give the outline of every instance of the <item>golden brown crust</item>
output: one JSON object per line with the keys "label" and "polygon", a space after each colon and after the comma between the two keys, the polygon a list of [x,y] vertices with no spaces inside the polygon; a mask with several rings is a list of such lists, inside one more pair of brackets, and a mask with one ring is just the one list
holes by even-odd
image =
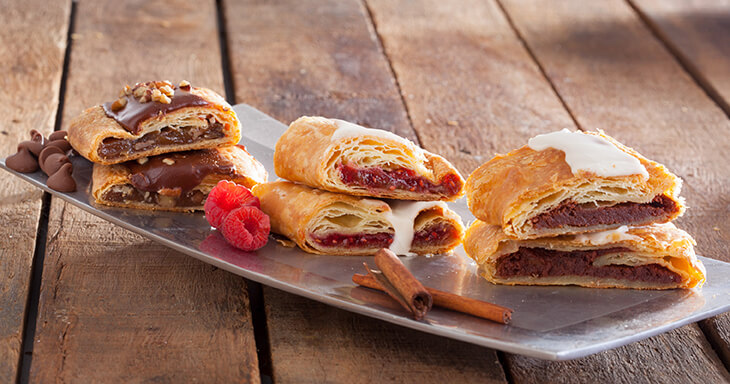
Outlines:
{"label": "golden brown crust", "polygon": [[[97,204],[127,208],[154,210],[161,210],[187,212],[203,209],[203,202],[200,206],[188,207],[166,207],[155,204],[139,202],[117,202],[103,199],[104,193],[116,186],[131,185],[130,180],[131,173],[128,168],[121,164],[105,165],[94,163],[92,177],[92,196]],[[200,191],[206,195],[220,180],[229,180],[245,186],[250,189],[256,185],[267,181],[267,174],[262,164],[257,161],[243,148],[238,146],[227,147],[214,149],[224,159],[232,163],[235,168],[235,176],[213,173],[206,176],[195,189]]]}
{"label": "golden brown crust", "polygon": [[[107,116],[101,104],[84,110],[79,116],[72,120],[68,128],[68,141],[78,153],[93,162],[103,164],[116,164],[126,161],[166,153],[198,149],[212,148],[237,144],[241,137],[240,123],[231,106],[218,94],[208,89],[202,88],[193,88],[190,92],[201,97],[211,104],[207,106],[197,106],[181,108],[166,114],[164,119],[149,119],[143,122],[139,134],[133,134],[128,131],[114,119]],[[177,126],[203,126],[208,124],[206,120],[207,115],[211,115],[222,124],[224,136],[217,139],[204,140],[188,144],[172,145],[157,145],[148,150],[138,152],[132,155],[112,159],[104,158],[99,155],[98,150],[104,139],[113,138],[136,140],[148,133],[157,131],[171,124]]]}
{"label": "golden brown crust", "polygon": [[[312,234],[326,234],[331,232],[348,235],[377,234],[391,234],[395,231],[389,217],[392,211],[388,204],[380,200],[359,197],[313,189],[303,185],[282,180],[258,185],[252,191],[261,201],[261,208],[270,218],[272,232],[286,236],[297,244],[302,249],[311,253],[341,255],[372,255],[379,247],[351,246],[344,244],[336,246],[322,246],[312,239]],[[457,239],[449,244],[429,247],[411,248],[411,252],[422,254],[440,253],[447,252],[459,245],[463,233],[463,226],[459,217],[453,211],[436,206],[428,209],[424,209],[414,222],[414,231],[440,221],[445,221],[452,225],[457,232]]]}
{"label": "golden brown crust", "polygon": [[[582,235],[565,235],[556,237],[521,240],[511,238],[504,233],[499,226],[490,225],[478,220],[468,228],[464,241],[465,252],[479,265],[482,276],[493,283],[515,285],[575,285],[604,288],[614,287],[621,288],[651,289],[688,288],[700,287],[705,279],[703,266],[694,253],[694,241],[691,236],[670,223],[628,228],[624,231],[612,231]],[[496,266],[497,260],[502,256],[516,252],[520,247],[533,248],[542,248],[560,251],[574,251],[604,249],[619,247],[629,249],[631,252],[623,252],[620,256],[604,263],[626,265],[637,265],[658,264],[678,274],[682,279],[678,284],[652,284],[639,281],[621,280],[583,276],[555,276],[551,277],[519,276],[508,278],[497,277]]]}
{"label": "golden brown crust", "polygon": [[566,162],[564,152],[551,148],[538,152],[526,146],[504,155],[498,155],[474,171],[467,180],[465,189],[470,210],[480,220],[489,224],[502,226],[505,233],[515,238],[532,238],[615,228],[621,225],[574,228],[569,227],[537,229],[532,227],[530,219],[550,210],[564,201],[573,201],[578,204],[599,201],[603,204],[615,204],[623,202],[650,203],[656,196],[664,194],[676,203],[679,208],[674,214],[665,218],[662,222],[667,222],[682,214],[684,208],[683,201],[679,196],[682,181],[662,165],[647,159],[632,149],[621,144],[603,133],[586,132],[606,139],[623,151],[638,159],[648,172],[648,178],[637,175],[606,177],[583,171],[573,174],[570,167]]}
{"label": "golden brown crust", "polygon": [[[352,124],[321,117],[311,117],[305,116],[294,121],[286,132],[277,141],[274,160],[276,174],[280,177],[324,190],[360,196],[409,200],[441,200],[452,201],[462,196],[464,180],[456,169],[444,158],[424,150],[407,140],[392,134],[377,131],[354,136],[350,135],[338,136],[336,132],[342,123]],[[451,194],[421,192],[398,188],[390,190],[375,190],[362,187],[347,185],[342,181],[337,166],[341,163],[348,163],[365,168],[373,167],[409,169],[434,184],[439,186],[448,175],[458,187],[457,193]]]}

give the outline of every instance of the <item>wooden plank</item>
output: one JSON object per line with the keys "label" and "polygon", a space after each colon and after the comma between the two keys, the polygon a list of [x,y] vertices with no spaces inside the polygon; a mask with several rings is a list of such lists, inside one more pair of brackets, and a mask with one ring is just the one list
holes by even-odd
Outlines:
{"label": "wooden plank", "polygon": [[[235,21],[229,18],[227,24],[237,101],[250,103],[286,123],[304,114],[320,114],[348,119],[413,137],[398,91],[362,4],[356,1],[333,1],[302,4],[296,1],[266,2],[225,2],[226,15],[237,15]],[[417,382],[481,381],[504,382],[504,376],[495,351],[422,334],[342,311],[265,287],[264,294],[272,356],[274,382]]]}
{"label": "wooden plank", "polygon": [[718,383],[730,381],[730,376],[723,366],[697,326],[693,324],[667,333],[667,337],[655,337],[643,342],[633,344],[580,359],[558,363],[518,356],[510,356],[507,363],[514,381],[518,383],[543,383],[547,382],[566,383]]}
{"label": "wooden plank", "polygon": [[385,382],[430,383],[469,382],[504,383],[505,379],[494,351],[465,343],[419,332],[337,309],[271,288],[265,287],[266,297],[266,311],[269,322],[271,349],[273,359],[274,383],[381,383]]}
{"label": "wooden plank", "polygon": [[[691,209],[676,223],[694,235],[698,243],[697,252],[706,256],[729,261],[726,249],[730,236],[730,224],[726,219],[730,211],[727,198],[730,194],[730,172],[724,163],[728,142],[725,133],[730,130],[730,122],[720,108],[705,94],[652,34],[628,5],[620,1],[587,3],[578,1],[553,2],[525,0],[503,0],[504,6],[517,29],[582,128],[591,130],[602,129],[648,156],[665,164],[685,180],[683,192]],[[713,382],[721,370],[714,359],[705,359],[701,340],[689,343],[686,337],[677,337],[678,332],[690,337],[702,337],[690,325],[670,334],[658,336],[666,345],[672,345],[666,358],[685,368],[698,381]],[[558,364],[559,378],[591,380],[607,369],[615,369],[612,362],[598,356],[590,360],[593,369],[578,372],[568,364]],[[701,365],[685,365],[688,354],[707,360]],[[630,346],[631,350],[642,347],[645,342]]]}
{"label": "wooden plank", "polygon": [[[49,237],[43,275],[31,376],[33,382],[259,382],[259,375],[245,280],[141,238],[53,198],[49,222]],[[154,79],[187,80],[223,92],[223,82],[214,1],[123,2],[111,1],[78,2],[64,110],[64,123],[84,108],[113,98],[123,84]]]}
{"label": "wooden plank", "polygon": [[436,0],[423,0],[416,2],[396,2],[380,0],[368,0],[375,24],[400,85],[411,119],[424,147],[449,158],[465,175],[488,160],[497,152],[504,153],[525,144],[528,138],[538,133],[569,127],[574,128],[574,124],[536,65],[532,61],[495,3],[476,0],[460,2],[459,6]]}
{"label": "wooden plank", "polygon": [[237,103],[248,103],[287,124],[303,115],[318,115],[336,118],[347,118],[370,127],[390,130],[412,139],[416,139],[410,126],[398,90],[371,26],[367,23],[366,12],[359,2],[353,0],[343,1],[330,0],[311,2],[285,0],[273,3],[250,1],[225,1],[224,5]]}
{"label": "wooden plank", "polygon": [[654,31],[713,99],[730,115],[730,23],[727,15],[730,9],[730,0],[695,0],[691,1],[675,0],[629,0]]}
{"label": "wooden plank", "polygon": [[[0,1],[0,22],[4,26],[0,30],[0,87],[0,151],[2,158],[15,153],[18,142],[29,139],[29,130],[36,129],[47,135],[53,130],[56,115],[71,4],[69,0],[50,3],[34,0],[21,2],[11,1]],[[0,185],[0,222],[13,224],[0,227],[0,292],[0,382],[11,382],[16,379],[21,355],[21,347],[31,275],[31,269],[40,215],[41,201],[41,191],[18,179],[3,173],[3,181]],[[45,12],[39,13],[31,11],[42,7]]]}

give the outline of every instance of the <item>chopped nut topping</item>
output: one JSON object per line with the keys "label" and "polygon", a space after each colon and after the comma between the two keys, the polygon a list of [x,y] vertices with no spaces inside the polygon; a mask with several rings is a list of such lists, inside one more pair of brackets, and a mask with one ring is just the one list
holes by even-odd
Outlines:
{"label": "chopped nut topping", "polygon": [[169,97],[171,97],[174,95],[174,91],[172,87],[167,85],[163,86],[158,89],[165,95]]}
{"label": "chopped nut topping", "polygon": [[127,104],[127,99],[123,96],[118,99],[112,103],[111,108],[113,112],[116,112],[124,108]]}
{"label": "chopped nut topping", "polygon": [[138,164],[143,165],[149,161],[148,157],[145,157],[137,159]]}
{"label": "chopped nut topping", "polygon": [[164,81],[154,81],[143,83],[137,83],[130,91],[124,90],[129,94],[133,94],[136,99],[141,103],[145,103],[151,101],[159,102],[165,104],[171,103],[171,99],[174,95],[174,86],[170,81],[166,80]]}
{"label": "chopped nut topping", "polygon": [[179,88],[185,91],[189,91],[191,89],[191,85],[189,81],[185,80],[182,80],[179,84]]}
{"label": "chopped nut topping", "polygon": [[168,158],[164,158],[162,161],[164,164],[171,165],[175,164],[175,161],[172,159]]}

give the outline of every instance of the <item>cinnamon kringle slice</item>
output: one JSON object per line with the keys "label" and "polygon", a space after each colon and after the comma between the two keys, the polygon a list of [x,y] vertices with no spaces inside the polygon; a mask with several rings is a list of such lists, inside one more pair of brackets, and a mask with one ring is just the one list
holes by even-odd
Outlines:
{"label": "cinnamon kringle slice", "polygon": [[324,191],[286,181],[278,181],[255,186],[253,192],[260,200],[262,209],[270,218],[272,231],[285,236],[293,241],[302,249],[311,253],[341,255],[371,255],[382,248],[388,248],[396,254],[431,254],[448,252],[460,244],[464,229],[460,217],[442,202],[385,201]]}
{"label": "cinnamon kringle slice", "polygon": [[583,234],[523,240],[508,237],[498,226],[476,221],[467,231],[464,241],[464,247],[467,253],[478,265],[482,276],[493,283],[515,285],[577,285],[586,287],[652,289],[691,288],[701,286],[705,279],[705,268],[695,255],[693,247],[695,243],[691,236],[671,223],[657,224],[640,227],[621,227],[612,230]]}
{"label": "cinnamon kringle slice", "polygon": [[229,147],[172,153],[134,160],[119,164],[110,165],[94,164],[92,179],[92,194],[97,204],[121,207],[154,210],[185,211],[203,210],[205,201],[210,190],[221,180],[229,180],[250,188],[257,184],[266,182],[267,176],[264,166],[256,160],[240,145]]}
{"label": "cinnamon kringle slice", "polygon": [[234,145],[241,139],[240,123],[233,109],[220,95],[206,88],[197,88],[184,81],[177,86],[167,81],[155,81],[144,83],[138,83],[133,87],[125,86],[117,100],[89,108],[71,122],[67,134],[69,142],[78,153],[95,163],[114,164],[165,153]]}
{"label": "cinnamon kringle slice", "polygon": [[665,166],[646,158],[602,132],[572,132],[564,130],[534,137],[528,145],[504,155],[498,155],[474,171],[468,179],[465,187],[470,210],[480,220],[488,224],[500,226],[506,235],[522,239],[604,230],[626,225],[635,226],[669,222],[684,212],[683,199],[679,198],[681,179],[669,172]]}
{"label": "cinnamon kringle slice", "polygon": [[276,174],[280,177],[316,188],[353,195],[408,200],[454,200],[463,195],[463,179],[457,170],[445,159],[422,149],[410,141],[387,131],[366,128],[346,121],[321,117],[301,117],[292,123],[276,144],[274,160]]}

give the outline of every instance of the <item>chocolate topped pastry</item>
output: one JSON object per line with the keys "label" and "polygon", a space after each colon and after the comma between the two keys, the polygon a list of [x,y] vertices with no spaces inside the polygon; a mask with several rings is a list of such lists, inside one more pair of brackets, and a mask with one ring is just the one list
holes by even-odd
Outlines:
{"label": "chocolate topped pastry", "polygon": [[104,164],[115,164],[165,153],[233,145],[240,140],[240,123],[230,105],[218,94],[208,89],[192,87],[187,81],[181,82],[177,87],[167,81],[156,81],[144,83],[138,83],[133,87],[125,86],[117,100],[93,107],[86,110],[71,122],[68,131],[68,140],[77,152],[93,162]]}
{"label": "chocolate topped pastry", "polygon": [[250,188],[259,183],[266,182],[267,176],[263,166],[248,153],[243,146],[238,146],[172,153],[134,160],[119,164],[111,165],[94,164],[92,194],[98,204],[142,209],[183,211],[202,210],[206,198],[210,190],[221,180],[229,180]]}

